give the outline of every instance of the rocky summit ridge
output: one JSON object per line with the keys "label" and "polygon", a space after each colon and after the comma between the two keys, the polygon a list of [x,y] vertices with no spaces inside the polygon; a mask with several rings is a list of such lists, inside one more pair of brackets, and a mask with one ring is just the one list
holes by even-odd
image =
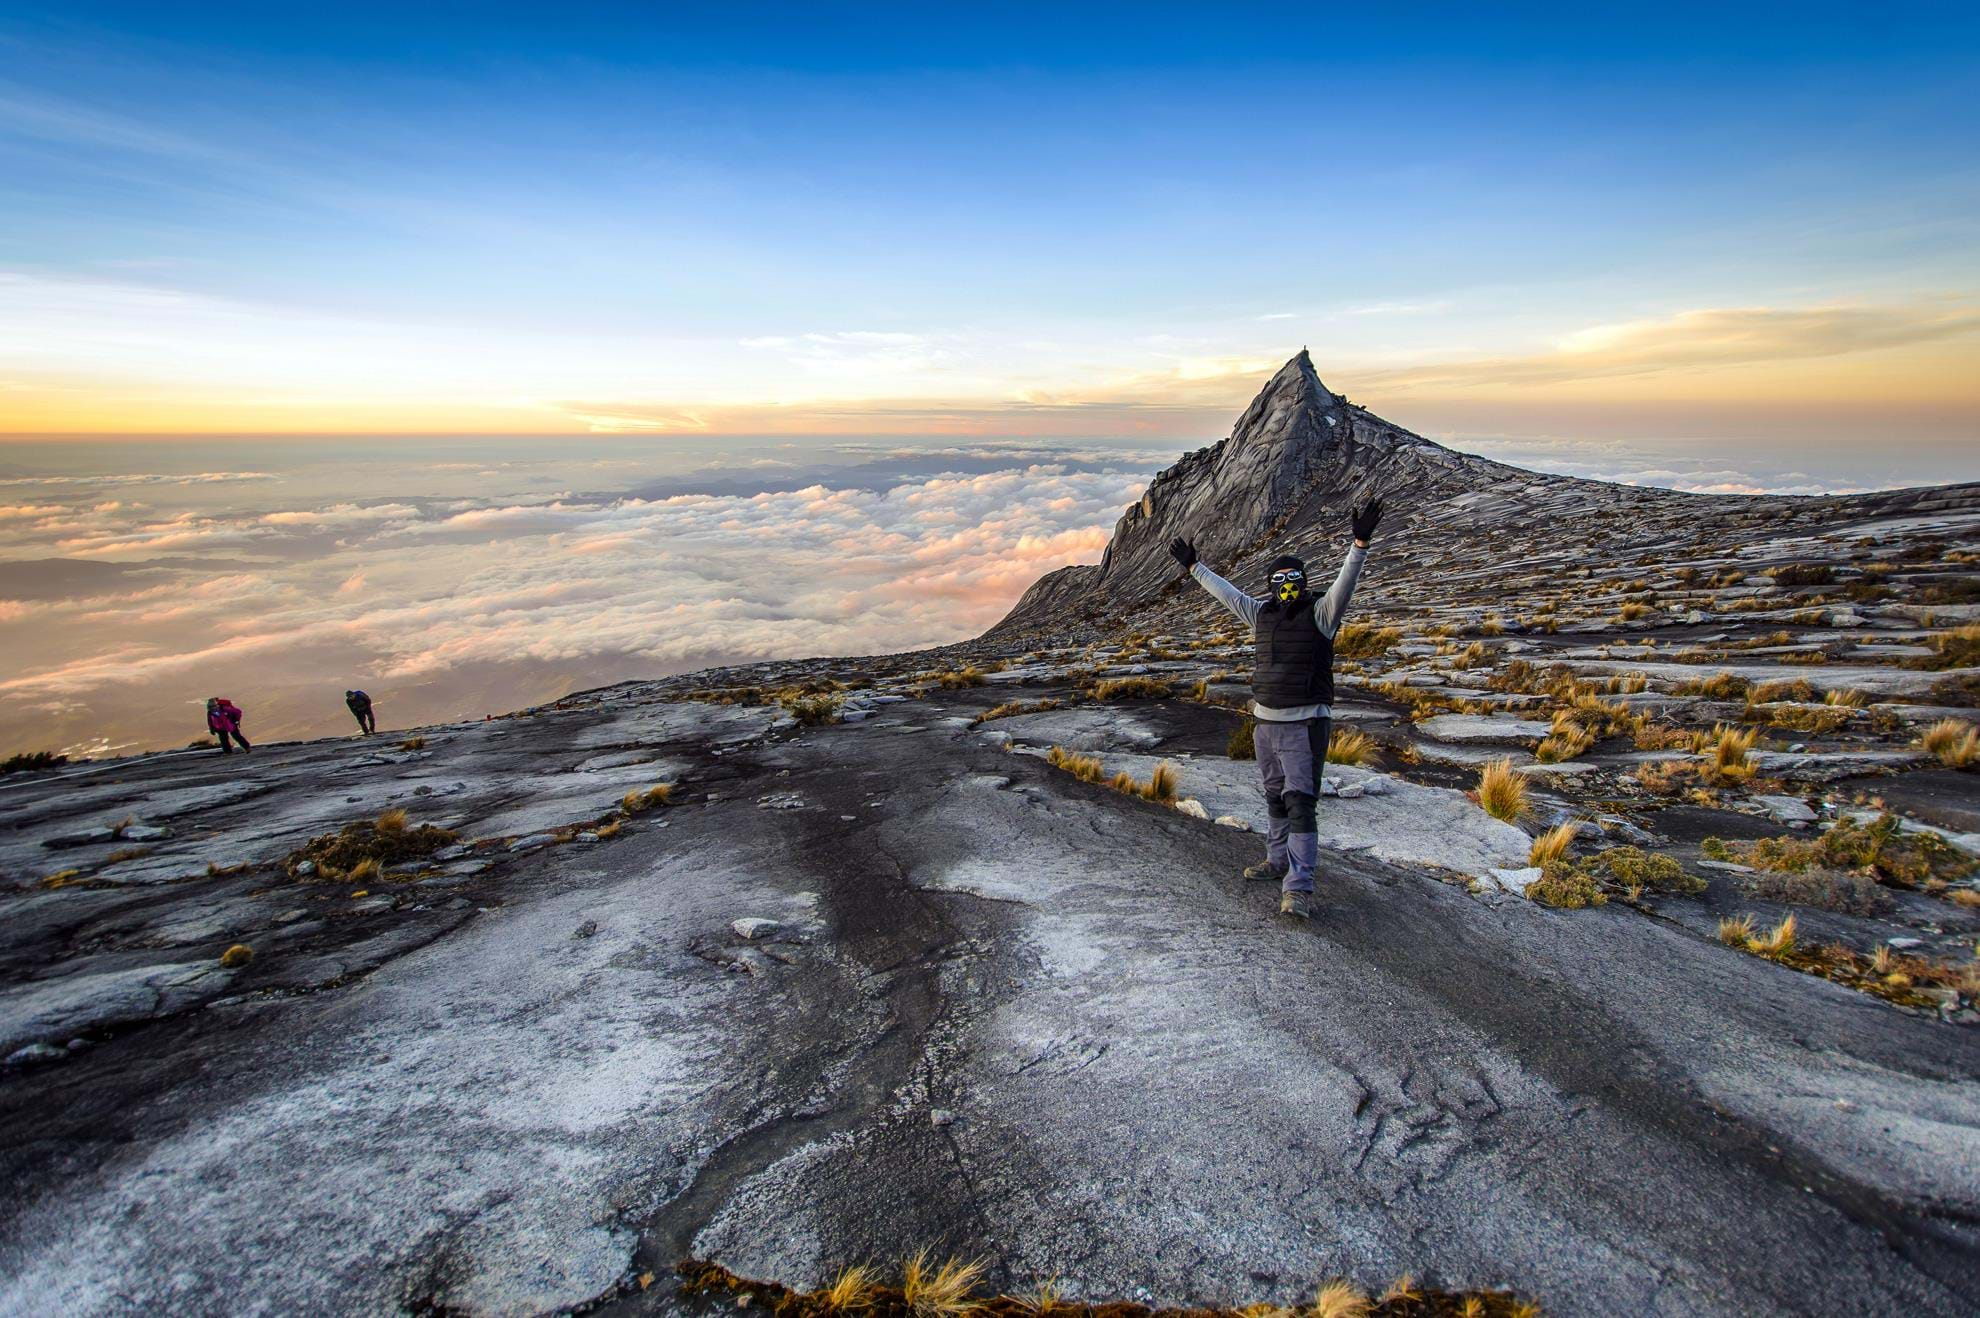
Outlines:
{"label": "rocky summit ridge", "polygon": [[[1370,575],[1378,598],[1412,570],[1471,570],[1451,551],[1530,553],[1566,543],[1617,556],[1661,549],[1677,560],[1692,547],[1685,541],[1723,531],[1729,544],[1742,532],[1787,518],[1814,523],[1833,517],[1919,515],[1980,509],[1980,483],[1818,498],[1700,494],[1535,472],[1446,447],[1389,422],[1326,388],[1304,348],[1266,383],[1222,441],[1190,453],[1158,474],[1118,521],[1099,565],[1072,565],[1039,578],[985,638],[1004,641],[1049,640],[1101,621],[1143,623],[1150,604],[1167,604],[1154,621],[1201,618],[1212,609],[1195,591],[1179,591],[1178,573],[1166,547],[1175,536],[1191,540],[1207,562],[1232,581],[1257,586],[1264,562],[1281,552],[1337,557],[1345,548],[1348,510],[1366,498],[1384,498],[1389,508],[1379,537],[1385,568]],[[1331,572],[1331,564],[1313,561],[1316,576]]]}

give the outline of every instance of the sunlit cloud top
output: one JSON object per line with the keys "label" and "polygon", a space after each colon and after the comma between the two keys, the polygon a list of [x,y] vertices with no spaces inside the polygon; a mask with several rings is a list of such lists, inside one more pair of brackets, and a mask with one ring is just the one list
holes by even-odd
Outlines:
{"label": "sunlit cloud top", "polygon": [[396,7],[81,6],[0,16],[0,433],[952,433],[1214,437],[1267,371],[1305,344],[1334,388],[1418,428],[1687,427],[1731,434],[1768,415],[1816,438],[1851,433],[1873,414],[1898,438],[1971,439],[1980,406],[1980,177],[1972,150],[1980,104],[1975,20],[1950,7],[1661,10],[1657,23],[1475,7],[1397,17],[1141,6],[1132,25],[1105,9],[798,8],[687,19],[650,7],[475,8],[425,16]]}

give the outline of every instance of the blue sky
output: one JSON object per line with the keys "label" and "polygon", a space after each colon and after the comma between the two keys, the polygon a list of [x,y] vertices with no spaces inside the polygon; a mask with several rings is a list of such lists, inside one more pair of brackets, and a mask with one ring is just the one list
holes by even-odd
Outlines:
{"label": "blue sky", "polygon": [[1709,417],[1721,431],[1770,406],[1820,417],[1873,403],[1915,440],[1970,439],[1980,196],[1975,129],[1980,42],[1970,6],[1663,8],[1601,17],[1573,9],[1080,6],[906,7],[729,6],[713,17],[650,6],[199,7],[80,5],[0,13],[0,430],[964,430],[1204,433],[1302,343],[1333,385],[1414,425],[1548,432]]}

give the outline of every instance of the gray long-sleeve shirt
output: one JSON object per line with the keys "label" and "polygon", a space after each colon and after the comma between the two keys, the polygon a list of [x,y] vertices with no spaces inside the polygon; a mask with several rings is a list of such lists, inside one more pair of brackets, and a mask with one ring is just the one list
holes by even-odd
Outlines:
{"label": "gray long-sleeve shirt", "polygon": [[[1314,620],[1321,633],[1331,641],[1338,633],[1367,553],[1365,547],[1355,546],[1350,549],[1332,585],[1313,605]],[[1255,638],[1257,625],[1264,602],[1247,594],[1211,570],[1199,560],[1190,570],[1192,577],[1223,605],[1252,628]],[[1268,707],[1253,701],[1252,712],[1257,719],[1271,722],[1294,721],[1331,716],[1331,706],[1324,704],[1287,708]]]}

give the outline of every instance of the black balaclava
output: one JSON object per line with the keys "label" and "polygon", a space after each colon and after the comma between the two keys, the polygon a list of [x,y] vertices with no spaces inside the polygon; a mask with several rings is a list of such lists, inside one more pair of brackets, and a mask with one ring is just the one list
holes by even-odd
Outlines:
{"label": "black balaclava", "polygon": [[[1267,596],[1268,604],[1289,611],[1297,607],[1305,596],[1306,588],[1306,567],[1302,559],[1292,555],[1280,555],[1268,567]],[[1297,571],[1300,575],[1297,582],[1274,585],[1270,580],[1271,573],[1289,569]]]}

